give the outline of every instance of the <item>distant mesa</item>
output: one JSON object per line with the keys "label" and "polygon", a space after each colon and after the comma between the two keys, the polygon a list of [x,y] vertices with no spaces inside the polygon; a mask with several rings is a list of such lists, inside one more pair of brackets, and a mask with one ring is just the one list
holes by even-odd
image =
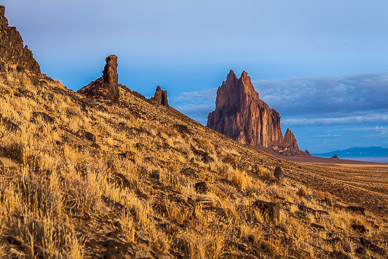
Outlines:
{"label": "distant mesa", "polygon": [[167,90],[162,90],[160,86],[157,86],[154,96],[155,97],[151,97],[150,101],[153,103],[160,105],[167,106],[168,106]]}
{"label": "distant mesa", "polygon": [[98,78],[97,80],[93,81],[86,86],[80,89],[78,92],[79,93],[89,97],[102,97],[109,100],[114,101],[119,101],[119,95],[118,86],[119,88],[118,80],[118,76],[117,69],[118,65],[117,60],[117,56],[111,55],[106,58],[106,64],[104,68],[102,77]]}
{"label": "distant mesa", "polygon": [[5,7],[1,5],[0,8],[0,57],[1,57],[0,64],[0,72],[10,72],[16,68],[17,71],[20,72],[28,71],[37,76],[41,75],[41,71],[38,62],[34,59],[33,54],[29,49],[28,46],[24,46],[23,40],[20,34],[15,27],[9,27],[7,18],[5,16]]}
{"label": "distant mesa", "polygon": [[307,154],[299,149],[296,138],[289,128],[284,137],[281,130],[280,115],[276,110],[272,109],[263,101],[259,98],[259,94],[255,90],[248,73],[244,71],[239,79],[232,69],[227,76],[227,78],[217,90],[216,105],[216,109],[208,115],[208,119],[207,126],[243,144],[254,146],[263,146],[271,149],[280,154],[287,155],[305,155]]}
{"label": "distant mesa", "polygon": [[330,158],[332,159],[339,159],[338,155],[336,153],[335,155]]}
{"label": "distant mesa", "polygon": [[[382,158],[381,162],[382,161],[387,161],[388,155],[388,149],[386,148],[375,146],[371,146],[373,147],[356,147],[350,148],[343,150],[335,150],[330,152],[324,153],[317,153],[311,154],[314,156],[325,157],[329,158],[334,156],[335,155],[342,158],[348,158],[352,159],[357,158]],[[377,161],[379,160],[374,160]]]}

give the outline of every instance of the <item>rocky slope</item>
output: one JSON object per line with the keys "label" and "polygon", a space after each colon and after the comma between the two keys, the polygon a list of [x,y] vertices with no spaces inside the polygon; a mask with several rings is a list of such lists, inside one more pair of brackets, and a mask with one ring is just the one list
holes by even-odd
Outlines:
{"label": "rocky slope", "polygon": [[279,113],[272,109],[264,102],[259,98],[259,94],[255,90],[250,78],[244,70],[240,78],[235,75],[234,71],[231,70],[226,79],[217,90],[216,107],[215,111],[211,112],[208,117],[207,126],[243,144],[254,146],[260,145],[265,147],[269,147],[281,154],[288,155],[306,155],[306,153],[300,151],[296,140],[292,132],[288,128],[284,140],[281,128],[280,117]]}
{"label": "rocky slope", "polygon": [[[343,168],[300,164],[281,159],[241,144],[193,121],[171,107],[152,103],[137,93],[131,92],[124,86],[118,85],[118,99],[113,102],[108,93],[92,96],[75,93],[57,82],[26,70],[22,73],[16,70],[18,62],[6,61],[7,71],[0,74],[0,258],[275,258],[348,258],[352,257],[385,258],[388,249],[387,198],[387,174],[377,169],[362,171]],[[357,179],[364,178],[361,182],[342,180],[341,175]]]}

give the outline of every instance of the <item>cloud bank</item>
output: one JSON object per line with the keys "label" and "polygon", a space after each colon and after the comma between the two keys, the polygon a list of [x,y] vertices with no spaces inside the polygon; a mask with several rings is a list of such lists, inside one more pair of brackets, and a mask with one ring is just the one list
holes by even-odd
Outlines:
{"label": "cloud bank", "polygon": [[[296,78],[280,80],[266,80],[254,81],[253,83],[261,98],[282,115],[282,124],[288,126],[296,125],[300,126],[319,125],[341,125],[373,123],[377,123],[388,124],[388,74],[359,74],[361,75],[322,77],[316,77]],[[201,91],[189,92],[185,92],[171,99],[172,106],[192,117],[201,123],[206,124],[208,113],[214,110],[216,94],[216,88]]]}

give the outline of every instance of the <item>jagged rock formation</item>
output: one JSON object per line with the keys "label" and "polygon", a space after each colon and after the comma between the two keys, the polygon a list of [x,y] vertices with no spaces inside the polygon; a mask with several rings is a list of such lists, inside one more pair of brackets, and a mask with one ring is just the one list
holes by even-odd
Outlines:
{"label": "jagged rock formation", "polygon": [[157,86],[154,96],[155,97],[151,97],[150,101],[153,103],[160,104],[158,105],[168,106],[167,90],[162,90],[160,86]]}
{"label": "jagged rock formation", "polygon": [[278,112],[271,108],[259,98],[259,94],[255,90],[250,78],[244,70],[239,80],[232,69],[223,83],[217,90],[216,109],[209,114],[207,125],[208,127],[236,140],[241,143],[253,146],[262,146],[271,148],[279,153],[288,155],[297,154],[306,154],[302,151],[300,151],[296,140],[294,134],[288,129],[284,137],[281,130],[280,116]]}
{"label": "jagged rock formation", "polygon": [[0,5],[0,56],[2,60],[0,62],[0,72],[6,72],[13,69],[12,65],[16,65],[17,71],[21,72],[27,70],[36,75],[40,75],[41,73],[40,67],[37,61],[34,59],[33,54],[29,49],[28,46],[24,46],[22,37],[15,27],[9,27],[7,18],[5,16],[5,7]]}
{"label": "jagged rock formation", "polygon": [[106,64],[103,71],[103,76],[92,82],[78,91],[80,93],[89,97],[102,97],[114,101],[118,101],[119,95],[118,87],[119,89],[117,68],[118,66],[117,60],[117,56],[111,55],[106,58]]}
{"label": "jagged rock formation", "polygon": [[287,155],[306,154],[308,154],[300,150],[296,139],[292,131],[288,128],[284,136],[283,143],[283,149],[279,150],[284,154]]}
{"label": "jagged rock formation", "polygon": [[244,70],[239,80],[232,69],[223,84],[217,89],[216,110],[209,114],[207,126],[242,143],[254,146],[261,145],[268,148],[272,142],[277,141],[281,142],[283,138],[280,125],[280,115],[274,110],[269,108],[266,103],[259,99],[259,94],[255,91],[250,78]]}

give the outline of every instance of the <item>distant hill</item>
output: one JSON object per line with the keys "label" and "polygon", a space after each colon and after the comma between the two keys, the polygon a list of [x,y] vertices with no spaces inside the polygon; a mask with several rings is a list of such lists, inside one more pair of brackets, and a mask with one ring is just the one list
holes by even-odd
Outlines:
{"label": "distant hill", "polygon": [[337,154],[339,158],[353,157],[388,157],[388,150],[387,148],[377,147],[355,147],[347,149],[343,150],[339,150],[325,153],[317,153],[313,154],[313,156],[326,157],[331,157]]}

